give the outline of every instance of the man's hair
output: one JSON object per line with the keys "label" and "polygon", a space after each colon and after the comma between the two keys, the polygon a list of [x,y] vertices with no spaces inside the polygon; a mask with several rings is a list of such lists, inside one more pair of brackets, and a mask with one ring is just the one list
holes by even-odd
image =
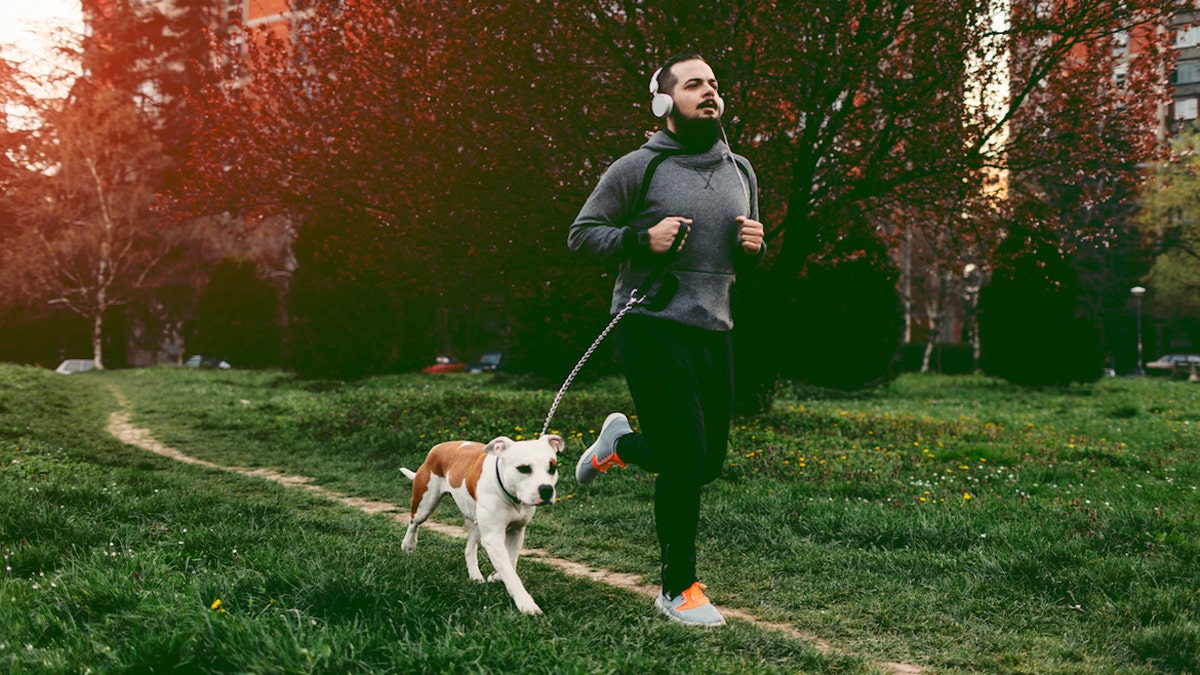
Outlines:
{"label": "man's hair", "polygon": [[658,75],[658,92],[670,95],[673,93],[673,88],[678,82],[678,78],[673,72],[673,66],[682,62],[695,60],[706,61],[703,56],[697,53],[687,53],[674,56],[666,61]]}

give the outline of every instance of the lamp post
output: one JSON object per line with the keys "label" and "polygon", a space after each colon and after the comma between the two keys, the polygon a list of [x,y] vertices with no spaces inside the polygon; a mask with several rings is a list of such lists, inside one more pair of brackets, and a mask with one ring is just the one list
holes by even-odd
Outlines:
{"label": "lamp post", "polygon": [[1131,288],[1131,293],[1135,300],[1137,328],[1137,361],[1139,374],[1143,372],[1143,344],[1142,335],[1141,300],[1147,289],[1139,285]]}

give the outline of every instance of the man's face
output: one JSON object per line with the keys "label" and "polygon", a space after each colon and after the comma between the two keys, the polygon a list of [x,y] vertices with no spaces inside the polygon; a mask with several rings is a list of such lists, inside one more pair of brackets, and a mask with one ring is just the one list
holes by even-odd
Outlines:
{"label": "man's face", "polygon": [[677,63],[671,68],[676,78],[676,84],[670,93],[674,100],[674,107],[668,119],[668,130],[677,131],[678,121],[685,120],[719,119],[720,113],[717,101],[717,81],[712,69],[705,61],[696,59]]}

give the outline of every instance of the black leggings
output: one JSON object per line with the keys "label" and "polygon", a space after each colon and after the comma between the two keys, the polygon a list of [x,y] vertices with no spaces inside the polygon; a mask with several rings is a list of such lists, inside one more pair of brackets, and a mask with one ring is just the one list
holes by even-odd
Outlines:
{"label": "black leggings", "polygon": [[706,331],[651,317],[628,315],[618,327],[617,338],[622,366],[637,412],[640,433],[621,437],[616,450],[621,459],[658,474],[655,486],[655,524],[661,551],[663,591],[673,597],[696,582],[696,543],[702,486],[720,476],[726,456],[732,405],[733,376],[731,342],[728,332]]}

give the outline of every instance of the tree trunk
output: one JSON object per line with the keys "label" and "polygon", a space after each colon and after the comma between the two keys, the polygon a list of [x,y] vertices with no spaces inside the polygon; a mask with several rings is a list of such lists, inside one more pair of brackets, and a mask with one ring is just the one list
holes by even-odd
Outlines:
{"label": "tree trunk", "polygon": [[906,230],[900,258],[901,290],[900,294],[904,312],[904,328],[903,343],[907,345],[912,343],[913,306],[912,271],[912,230]]}
{"label": "tree trunk", "polygon": [[97,311],[93,317],[92,336],[92,346],[94,363],[97,370],[103,370],[103,311]]}
{"label": "tree trunk", "polygon": [[929,333],[920,371],[922,373],[928,373],[930,369],[931,356],[935,345],[941,333],[944,320],[942,308],[942,298],[944,285],[939,274],[932,274],[927,284],[926,309],[926,315]]}

